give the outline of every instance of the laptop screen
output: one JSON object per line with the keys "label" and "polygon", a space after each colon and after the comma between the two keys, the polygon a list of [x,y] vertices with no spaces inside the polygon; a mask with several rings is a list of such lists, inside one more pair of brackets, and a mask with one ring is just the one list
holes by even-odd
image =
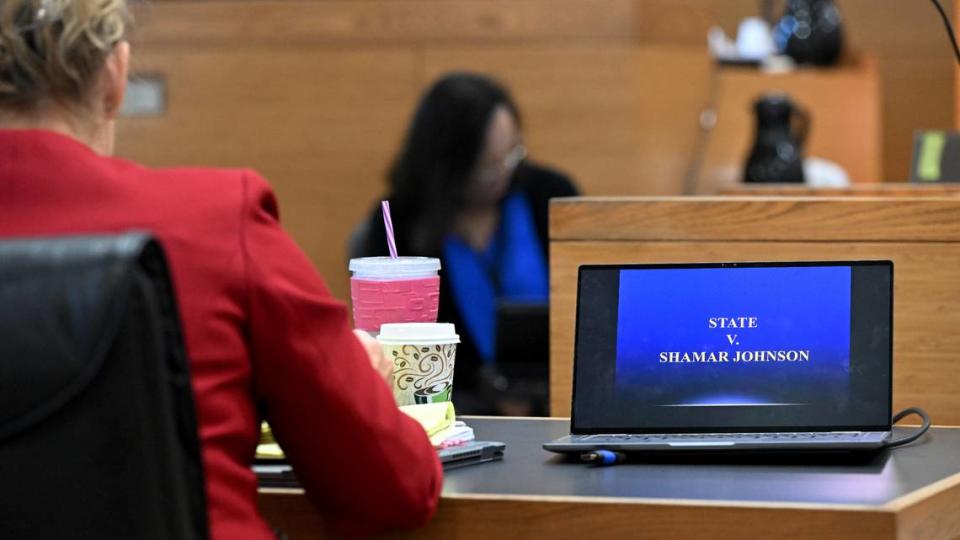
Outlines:
{"label": "laptop screen", "polygon": [[886,430],[890,427],[892,383],[892,262],[885,261],[809,263],[738,263],[677,265],[581,266],[579,273],[572,429],[575,434],[595,433]]}

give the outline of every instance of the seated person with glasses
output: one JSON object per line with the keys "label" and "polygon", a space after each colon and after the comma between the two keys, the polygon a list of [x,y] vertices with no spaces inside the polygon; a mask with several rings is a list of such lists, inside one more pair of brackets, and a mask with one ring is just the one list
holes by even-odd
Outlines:
{"label": "seated person with glasses", "polygon": [[[417,108],[401,151],[389,175],[389,197],[399,253],[440,258],[442,263],[439,321],[455,323],[463,343],[457,348],[453,400],[459,412],[475,414],[526,414],[523,404],[501,399],[496,390],[494,360],[497,336],[497,303],[505,301],[548,302],[548,207],[550,198],[577,195],[577,189],[565,175],[529,162],[522,142],[518,109],[506,91],[494,81],[478,74],[454,73],[440,78],[425,94]],[[379,204],[351,238],[350,257],[388,255],[388,250]]]}
{"label": "seated person with glasses", "polygon": [[258,511],[257,479],[251,469],[263,417],[269,421],[308,496],[333,530],[354,535],[421,526],[435,513],[443,480],[439,460],[421,425],[399,411],[386,381],[393,369],[370,336],[351,332],[345,305],[332,297],[320,276],[279,223],[277,202],[268,182],[251,170],[198,168],[155,169],[112,157],[115,121],[125,92],[131,47],[125,39],[129,18],[126,0],[2,0],[0,12],[0,237],[61,235],[138,229],[154,232],[167,253],[182,318],[199,425],[212,539],[276,539],[275,533]]}

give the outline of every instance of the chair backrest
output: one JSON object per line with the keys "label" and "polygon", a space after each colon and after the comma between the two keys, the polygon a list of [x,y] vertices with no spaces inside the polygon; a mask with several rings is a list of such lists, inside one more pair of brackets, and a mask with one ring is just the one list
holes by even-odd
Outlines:
{"label": "chair backrest", "polygon": [[574,198],[552,201],[550,213],[551,303],[551,416],[568,416],[571,407],[573,349],[578,265],[586,264],[631,263],[888,259],[894,261],[894,410],[921,405],[938,425],[960,425],[960,335],[956,330],[960,325],[960,197],[724,197]]}
{"label": "chair backrest", "polygon": [[0,483],[0,538],[196,539],[208,537],[202,465],[189,373],[173,291],[162,250],[147,234],[129,233],[124,235],[0,241]]}

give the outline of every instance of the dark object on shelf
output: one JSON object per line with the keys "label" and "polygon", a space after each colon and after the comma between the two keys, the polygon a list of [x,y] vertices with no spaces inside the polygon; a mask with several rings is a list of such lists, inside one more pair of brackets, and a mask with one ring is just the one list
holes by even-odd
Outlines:
{"label": "dark object on shelf", "polygon": [[812,64],[822,66],[829,66],[837,63],[843,48],[843,31],[841,14],[832,0],[789,0],[784,15],[774,29],[774,38],[777,45],[783,52],[791,57],[799,64]]}
{"label": "dark object on shelf", "polygon": [[804,183],[803,162],[803,148],[808,132],[810,120],[807,113],[791,101],[787,95],[777,93],[762,96],[755,102],[754,107],[756,115],[756,134],[753,146],[745,166],[744,183]]}

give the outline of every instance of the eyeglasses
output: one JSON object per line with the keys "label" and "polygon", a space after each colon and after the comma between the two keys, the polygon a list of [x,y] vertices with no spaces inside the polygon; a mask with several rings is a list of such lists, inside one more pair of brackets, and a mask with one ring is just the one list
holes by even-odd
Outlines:
{"label": "eyeglasses", "polygon": [[527,151],[523,143],[519,143],[506,154],[502,160],[496,163],[488,164],[477,170],[475,177],[479,182],[490,183],[495,182],[502,172],[511,173],[527,157]]}

